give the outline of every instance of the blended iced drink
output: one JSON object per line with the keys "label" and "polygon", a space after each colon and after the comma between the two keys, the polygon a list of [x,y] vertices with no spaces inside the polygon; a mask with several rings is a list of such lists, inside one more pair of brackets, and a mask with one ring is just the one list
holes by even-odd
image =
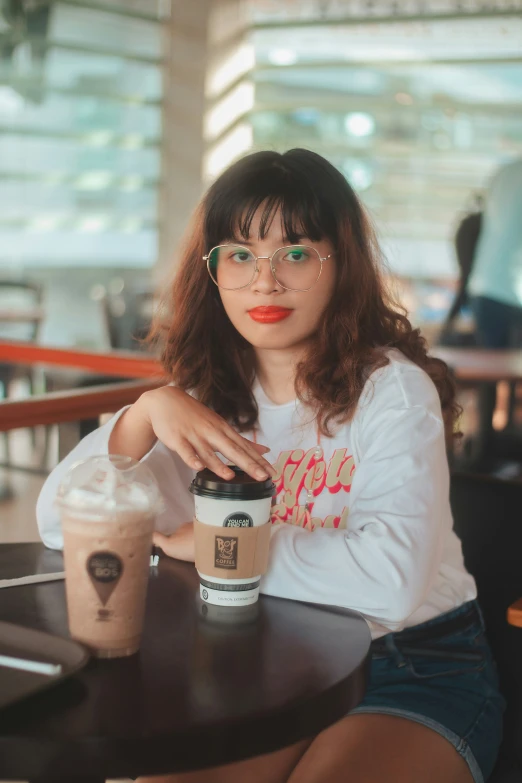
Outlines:
{"label": "blended iced drink", "polygon": [[229,482],[207,469],[199,472],[189,488],[195,497],[195,518],[194,522],[196,565],[200,578],[200,596],[205,602],[220,606],[247,606],[258,601],[260,580],[267,568],[271,524],[270,513],[272,498],[276,491],[272,480],[257,481],[235,466],[231,466],[235,475]]}
{"label": "blended iced drink", "polygon": [[94,457],[75,464],[60,484],[57,501],[60,507],[64,542],[64,556],[66,576],[66,592],[70,633],[73,638],[86,645],[96,657],[109,658],[131,655],[139,649],[143,625],[154,521],[161,504],[160,494],[155,480],[149,469],[129,457],[111,455]]}

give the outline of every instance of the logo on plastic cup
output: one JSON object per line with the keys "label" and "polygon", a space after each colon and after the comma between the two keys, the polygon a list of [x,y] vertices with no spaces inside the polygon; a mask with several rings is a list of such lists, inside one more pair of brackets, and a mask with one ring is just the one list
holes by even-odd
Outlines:
{"label": "logo on plastic cup", "polygon": [[87,569],[92,583],[103,605],[105,606],[118,583],[123,572],[123,563],[119,556],[114,553],[106,551],[92,553],[86,563]]}
{"label": "logo on plastic cup", "polygon": [[225,537],[215,536],[215,557],[214,564],[216,568],[230,569],[232,570],[237,569],[238,545],[238,539],[235,537]]}
{"label": "logo on plastic cup", "polygon": [[252,517],[248,514],[244,512],[236,512],[227,516],[223,524],[224,527],[231,527],[229,528],[237,527],[246,528],[253,527],[254,525]]}

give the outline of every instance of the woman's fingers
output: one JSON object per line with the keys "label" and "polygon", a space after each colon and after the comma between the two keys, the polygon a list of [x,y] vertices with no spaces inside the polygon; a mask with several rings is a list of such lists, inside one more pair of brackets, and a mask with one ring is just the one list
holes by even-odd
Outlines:
{"label": "woman's fingers", "polygon": [[157,531],[154,531],[153,536],[153,544],[158,547],[162,549],[165,554],[169,554],[169,548],[170,550],[169,541],[169,537]]}
{"label": "woman's fingers", "polygon": [[169,448],[178,453],[185,463],[193,470],[200,470],[206,466],[225,479],[233,478],[233,472],[216,456],[216,452],[237,465],[258,480],[275,474],[274,468],[263,456],[269,449],[261,444],[255,444],[240,435],[226,421],[181,390],[170,387],[165,387],[142,396],[147,400],[146,412],[148,423],[157,437]]}
{"label": "woman's fingers", "polygon": [[263,480],[275,473],[273,466],[261,455],[270,449],[260,444],[255,444],[241,436],[230,428],[231,435],[216,428],[211,428],[207,426],[205,435],[199,435],[197,431],[193,431],[183,437],[178,436],[172,443],[164,439],[165,445],[177,452],[186,465],[194,470],[201,470],[206,467],[227,481],[234,477],[233,471],[216,455],[216,451],[226,459],[246,472],[256,480]]}
{"label": "woman's fingers", "polygon": [[172,447],[178,454],[187,466],[195,470],[202,470],[205,466],[200,457],[191,444],[185,439],[179,441]]}
{"label": "woman's fingers", "polygon": [[154,532],[153,537],[153,541],[154,545],[159,547],[168,556],[181,560],[193,562],[195,553],[193,523],[186,523],[179,528],[172,534],[168,536],[158,532]]}
{"label": "woman's fingers", "polygon": [[[205,466],[224,479],[229,480],[235,476],[231,468],[222,462],[215,452],[213,447],[202,440],[196,440],[191,443],[185,438],[175,444],[175,450],[183,460],[188,467],[197,470],[202,470]],[[254,478],[260,480],[268,477],[269,473],[254,460],[241,449],[229,441],[227,445],[217,447],[223,455]]]}
{"label": "woman's fingers", "polygon": [[219,451],[222,455],[257,480],[262,480],[267,478],[274,472],[272,466],[259,456],[254,449],[248,449],[241,447],[227,438],[217,443],[212,444],[215,449]]}
{"label": "woman's fingers", "polygon": [[234,477],[234,473],[232,469],[221,461],[214,451],[211,446],[201,441],[194,444],[200,459],[209,469],[226,480],[230,480]]}
{"label": "woman's fingers", "polygon": [[[233,446],[240,449],[245,455],[258,464],[261,469],[265,471],[268,475],[273,475],[275,471],[272,465],[262,457],[262,454],[271,450],[261,444],[256,444],[246,439],[230,428],[224,433],[224,437],[231,441]],[[227,458],[231,459],[230,454],[222,450],[221,442],[218,448]],[[245,468],[239,463],[237,463],[239,467]],[[246,470],[251,476],[250,470]]]}

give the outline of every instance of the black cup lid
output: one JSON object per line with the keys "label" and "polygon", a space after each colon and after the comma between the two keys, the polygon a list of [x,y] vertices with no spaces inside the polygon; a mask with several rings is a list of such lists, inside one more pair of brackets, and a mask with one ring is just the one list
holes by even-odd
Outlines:
{"label": "black cup lid", "polygon": [[192,493],[199,496],[212,497],[217,499],[240,500],[254,500],[272,497],[276,492],[276,488],[270,477],[262,481],[258,481],[236,466],[229,466],[236,473],[233,479],[225,480],[210,470],[205,469],[197,473],[189,488]]}

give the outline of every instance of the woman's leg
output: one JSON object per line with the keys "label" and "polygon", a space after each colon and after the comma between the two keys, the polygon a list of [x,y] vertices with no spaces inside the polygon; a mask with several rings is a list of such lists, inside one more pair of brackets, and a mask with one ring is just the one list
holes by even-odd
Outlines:
{"label": "woman's leg", "polygon": [[137,783],[285,783],[301,757],[310,744],[312,740],[305,740],[296,744],[275,752],[216,768],[206,770],[163,776],[140,777]]}
{"label": "woman's leg", "polygon": [[466,763],[449,741],[431,729],[404,718],[379,714],[358,714],[348,716],[324,731],[312,741],[306,741],[274,753],[209,770],[168,776],[140,778],[138,783],[246,783],[371,783],[472,783],[472,776]]}
{"label": "woman's leg", "polygon": [[288,783],[372,783],[472,783],[473,779],[466,763],[449,741],[431,729],[404,718],[380,714],[356,714],[348,716],[317,736],[302,757],[289,778]]}

